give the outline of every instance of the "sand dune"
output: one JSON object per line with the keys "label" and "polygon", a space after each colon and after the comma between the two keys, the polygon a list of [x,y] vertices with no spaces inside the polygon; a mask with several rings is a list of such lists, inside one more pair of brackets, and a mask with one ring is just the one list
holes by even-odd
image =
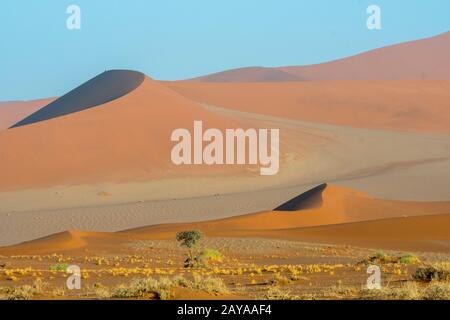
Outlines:
{"label": "sand dune", "polygon": [[35,112],[46,105],[52,102],[55,98],[48,98],[46,99],[42,99],[27,101],[20,101],[0,102],[0,131],[8,128],[24,118]]}
{"label": "sand dune", "polygon": [[[361,129],[317,124],[233,110],[207,107],[210,111],[224,119],[229,117],[247,121],[266,128],[278,127],[281,133],[281,151],[289,156],[281,165],[280,171],[276,176],[264,177],[239,173],[222,175],[217,171],[204,170],[194,174],[177,168],[158,177],[144,171],[141,176],[130,176],[130,181],[113,177],[111,182],[101,182],[108,178],[103,167],[117,160],[104,157],[102,165],[93,158],[91,162],[86,159],[84,171],[79,167],[80,175],[66,185],[0,192],[0,245],[9,245],[71,229],[109,232],[157,224],[209,220],[271,210],[311,187],[327,181],[365,191],[378,198],[412,201],[449,201],[448,179],[450,150],[450,139],[436,135]],[[76,116],[93,111],[98,108],[92,108],[78,113],[31,125],[13,129],[18,131]],[[64,181],[65,175],[72,176],[72,171],[64,171],[52,181]],[[87,182],[79,184],[79,179],[85,172],[92,173]],[[91,172],[90,163],[104,173],[98,176]],[[113,143],[114,137],[108,137],[104,140]],[[118,133],[119,143],[126,144]],[[154,156],[162,158],[167,153],[161,153]],[[95,142],[102,147],[102,138]],[[139,153],[130,164],[139,160]],[[429,180],[433,182],[433,188],[429,187]],[[147,145],[139,144],[146,151]],[[90,135],[83,139],[89,142]],[[41,156],[36,152],[35,157]]]}
{"label": "sand dune", "polygon": [[323,200],[322,195],[323,191],[327,186],[326,182],[309,190],[299,195],[280,205],[276,207],[273,211],[296,211],[304,209],[316,208],[323,205]]}
{"label": "sand dune", "polygon": [[119,98],[129,93],[137,88],[145,80],[145,75],[139,72],[123,70],[112,70],[103,73],[86,82],[27,117],[13,125],[12,128],[30,124],[81,111],[90,108],[101,105]]}
{"label": "sand dune", "polygon": [[0,252],[7,255],[10,254],[18,255],[23,254],[46,254],[60,252],[75,251],[84,252],[85,249],[98,251],[104,249],[111,251],[115,246],[125,242],[129,237],[113,233],[91,232],[86,232],[78,230],[69,230],[34,240],[25,242],[18,245],[0,248]]}
{"label": "sand dune", "polygon": [[338,60],[314,65],[271,68],[252,67],[229,70],[193,79],[194,81],[215,82],[264,82],[310,80],[450,80],[450,36],[450,31],[438,36],[389,46]]}
{"label": "sand dune", "polygon": [[444,214],[440,215],[434,215],[394,218],[378,220],[326,226],[285,230],[282,231],[286,239],[300,239],[304,241],[339,244],[354,245],[363,247],[402,250],[427,251],[433,251],[448,252],[450,249],[450,214]]}
{"label": "sand dune", "polygon": [[[0,133],[0,148],[2,152],[0,159],[0,189],[28,188],[40,186],[87,183],[97,183],[103,181],[138,181],[160,177],[170,177],[170,170],[183,169],[196,171],[201,169],[184,166],[180,169],[173,165],[170,159],[170,151],[173,144],[170,140],[171,132],[177,128],[192,128],[194,120],[201,119],[207,127],[224,128],[240,127],[241,123],[235,119],[231,119],[218,116],[160,84],[146,77],[140,86],[124,96],[94,108],[83,109],[93,101],[81,95],[72,99],[72,93],[59,99],[45,108],[36,118],[32,115],[28,121],[46,118],[48,116],[58,116],[52,110],[62,104],[64,112],[82,111],[6,130]],[[112,81],[106,74],[99,79],[90,80],[101,84],[99,89],[103,90]],[[90,92],[94,90],[89,82],[74,91]],[[108,91],[99,95],[104,99],[110,98]],[[223,167],[215,166],[211,170],[226,171]],[[86,104],[73,105],[81,101]]]}
{"label": "sand dune", "polygon": [[247,67],[245,68],[241,68],[220,72],[205,76],[193,79],[193,81],[216,82],[275,82],[294,81],[298,81],[305,80],[300,76],[296,75],[287,71],[279,70],[275,68],[253,67]]}
{"label": "sand dune", "polygon": [[211,83],[189,82],[165,82],[163,83],[191,100],[230,109],[300,120],[348,126],[389,130],[402,130],[424,132],[450,133],[450,109],[447,104],[450,99],[450,81],[310,81],[306,82],[248,83]]}
{"label": "sand dune", "polygon": [[[176,231],[187,229],[199,229],[209,235],[224,236],[230,232],[257,230],[274,230],[298,228],[326,225],[330,225],[388,218],[450,213],[450,202],[408,202],[381,200],[371,198],[365,194],[351,189],[333,185],[329,186],[322,185],[317,188],[306,192],[303,197],[295,197],[289,204],[288,209],[301,208],[304,203],[310,203],[306,208],[298,210],[264,212],[239,216],[218,220],[187,224],[174,224],[150,226],[129,231],[135,233],[158,234],[169,234],[174,235]],[[321,204],[317,204],[316,198],[321,195]]]}
{"label": "sand dune", "polygon": [[13,246],[0,249],[0,254],[7,254],[11,252],[27,254],[78,250],[82,248],[101,250],[107,250],[122,243],[148,239],[173,239],[177,231],[193,229],[201,230],[209,237],[264,237],[326,243],[335,243],[361,246],[438,251],[447,250],[450,245],[450,202],[404,202],[373,199],[361,192],[333,185],[329,186],[322,185],[313,192],[306,192],[303,198],[293,198],[299,202],[304,202],[311,198],[317,198],[319,194],[323,200],[321,204],[295,211],[278,211],[264,212],[205,222],[155,225],[116,233],[109,233],[70,231]]}

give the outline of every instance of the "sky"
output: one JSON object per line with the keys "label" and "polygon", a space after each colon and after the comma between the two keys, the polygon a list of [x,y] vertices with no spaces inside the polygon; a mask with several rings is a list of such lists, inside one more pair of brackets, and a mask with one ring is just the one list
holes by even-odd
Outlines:
{"label": "sky", "polygon": [[[233,68],[249,66],[267,66],[303,65],[329,61],[392,44],[433,36],[450,30],[450,0],[444,0],[221,0],[121,0],[1,0],[0,5],[0,101],[33,99],[61,95],[107,69],[130,69],[140,71],[155,79],[173,80],[184,79]],[[369,30],[366,25],[368,5],[378,5],[381,10],[381,30]],[[69,30],[65,24],[70,15],[66,12],[68,5],[77,5],[81,10],[81,30]]]}

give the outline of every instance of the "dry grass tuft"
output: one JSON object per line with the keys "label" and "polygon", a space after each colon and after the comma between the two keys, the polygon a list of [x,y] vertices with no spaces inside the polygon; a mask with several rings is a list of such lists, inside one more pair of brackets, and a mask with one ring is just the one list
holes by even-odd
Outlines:
{"label": "dry grass tuft", "polygon": [[269,287],[265,295],[264,294],[264,299],[269,300],[292,300],[293,298],[290,291],[285,289],[281,289],[280,287],[276,286],[272,286],[270,287]]}
{"label": "dry grass tuft", "polygon": [[199,290],[203,290],[209,293],[216,293],[214,294],[227,293],[228,289],[226,285],[222,279],[218,277],[206,276],[208,277],[203,277],[199,275],[194,275],[193,280],[190,286],[190,288]]}

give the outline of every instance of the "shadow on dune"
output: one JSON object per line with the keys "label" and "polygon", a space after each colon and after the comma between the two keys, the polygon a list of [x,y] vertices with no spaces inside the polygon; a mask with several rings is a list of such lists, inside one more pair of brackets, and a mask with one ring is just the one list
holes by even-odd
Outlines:
{"label": "shadow on dune", "polygon": [[316,208],[321,206],[323,202],[322,196],[322,192],[327,186],[326,182],[309,190],[288,201],[273,209],[273,211],[295,211],[299,210],[306,209]]}
{"label": "shadow on dune", "polygon": [[11,128],[19,127],[81,111],[90,108],[106,103],[119,98],[127,94],[137,88],[145,80],[145,75],[139,72],[124,70],[111,70],[103,73],[86,82],[39,110],[13,125]]}

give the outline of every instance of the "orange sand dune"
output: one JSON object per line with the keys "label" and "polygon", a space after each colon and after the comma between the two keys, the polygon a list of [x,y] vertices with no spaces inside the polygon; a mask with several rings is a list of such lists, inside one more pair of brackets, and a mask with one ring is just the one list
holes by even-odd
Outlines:
{"label": "orange sand dune", "polygon": [[212,221],[193,223],[167,224],[151,226],[127,231],[133,233],[144,233],[151,237],[164,235],[170,238],[178,231],[188,229],[199,229],[212,236],[225,236],[231,232],[240,231],[244,232],[257,230],[261,231],[290,229],[325,225],[344,224],[354,222],[399,217],[450,213],[450,202],[407,202],[373,199],[361,192],[338,186],[327,186],[323,191],[312,194],[310,198],[300,200],[310,204],[299,211],[274,211],[251,214]]}
{"label": "orange sand dune", "polygon": [[182,81],[163,83],[188,98],[198,102],[242,111],[315,122],[366,128],[428,132],[450,133],[450,81],[318,81],[296,82],[248,83],[208,83]]}
{"label": "orange sand dune", "polygon": [[200,230],[210,237],[264,237],[335,244],[341,244],[398,249],[441,251],[448,250],[450,238],[450,202],[406,202],[372,199],[363,193],[342,187],[324,185],[320,192],[313,192],[298,200],[304,202],[303,209],[295,211],[276,211],[264,212],[211,221],[156,225],[115,233],[107,233],[72,231],[0,249],[0,254],[33,254],[69,251],[91,250],[108,252],[126,250],[119,245],[132,241],[150,239],[174,239],[176,233],[183,230],[196,229]]}
{"label": "orange sand dune", "polygon": [[[34,240],[21,243],[21,244],[0,248],[1,254],[10,255],[46,254],[70,251],[73,252],[88,252],[84,250],[95,250],[97,253],[104,250],[106,252],[111,252],[111,249],[130,239],[128,235],[124,234],[100,232],[87,232],[76,230],[70,230]],[[137,237],[133,237],[135,240]]]}
{"label": "orange sand dune", "polygon": [[245,67],[243,68],[233,69],[220,72],[197,78],[191,79],[191,81],[212,82],[234,82],[238,83],[249,82],[273,82],[296,81],[307,80],[288,71],[279,70],[275,68],[255,67]]}
{"label": "orange sand dune", "polygon": [[22,243],[20,245],[7,247],[8,248],[2,248],[2,252],[6,254],[12,254],[16,255],[25,254],[44,254],[48,253],[65,251],[78,249],[86,246],[87,243],[82,239],[81,234],[78,234],[78,232],[67,231],[45,237],[35,240]]}
{"label": "orange sand dune", "polygon": [[389,46],[333,61],[319,64],[303,66],[293,66],[273,68],[252,67],[229,70],[191,79],[195,81],[216,82],[265,82],[311,80],[450,80],[450,31],[437,36]]}
{"label": "orange sand dune", "polygon": [[46,98],[48,99],[43,99],[27,101],[18,101],[4,102],[0,102],[0,131],[8,128],[17,122],[28,116],[54,100],[54,98]]}
{"label": "orange sand dune", "polygon": [[[170,161],[170,152],[174,143],[170,141],[172,130],[179,128],[189,128],[192,132],[193,120],[203,120],[204,127],[227,128],[241,127],[239,122],[232,119],[219,117],[168,88],[146,77],[142,84],[131,93],[97,107],[20,127],[0,131],[0,189],[25,188],[39,186],[100,182],[132,180],[137,181],[161,176],[170,177],[171,169],[179,175],[181,170],[200,170],[189,166],[177,167]],[[219,166],[213,166],[216,173],[226,169]]]}
{"label": "orange sand dune", "polygon": [[450,31],[434,37],[403,43],[374,50],[354,56],[339,60],[321,64],[308,66],[297,66],[277,68],[277,70],[284,71],[297,76],[312,80],[450,80]]}
{"label": "orange sand dune", "polygon": [[404,250],[449,252],[450,248],[450,214],[419,216],[395,218],[334,225],[292,229],[274,232],[271,236],[276,237],[277,233],[281,234],[288,239],[299,239],[306,241],[325,243],[342,244],[389,249]]}

